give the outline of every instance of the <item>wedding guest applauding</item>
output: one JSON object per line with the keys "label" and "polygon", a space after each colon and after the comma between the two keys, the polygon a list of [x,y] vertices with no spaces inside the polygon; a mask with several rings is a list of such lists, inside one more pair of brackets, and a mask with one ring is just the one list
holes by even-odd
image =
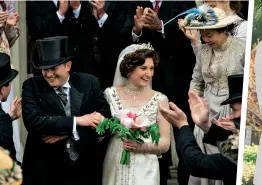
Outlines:
{"label": "wedding guest applauding", "polygon": [[213,141],[212,144],[216,145],[217,141],[221,142],[218,145],[221,153],[213,154],[204,154],[198,145],[195,138],[188,125],[187,120],[187,115],[172,102],[169,103],[171,110],[165,108],[160,104],[159,108],[162,115],[172,124],[179,129],[176,136],[177,151],[183,156],[183,160],[187,169],[191,175],[204,178],[222,180],[225,185],[231,185],[236,184],[237,161],[238,153],[238,137],[240,126],[241,107],[243,82],[243,75],[232,75],[228,77],[228,82],[230,91],[228,99],[221,103],[224,104],[230,104],[232,111],[230,118],[235,125],[238,131],[236,135],[209,121],[209,113],[207,102],[202,100],[194,91],[189,91],[189,100],[191,112],[194,123],[200,127],[205,133],[205,137],[209,137],[208,141]]}

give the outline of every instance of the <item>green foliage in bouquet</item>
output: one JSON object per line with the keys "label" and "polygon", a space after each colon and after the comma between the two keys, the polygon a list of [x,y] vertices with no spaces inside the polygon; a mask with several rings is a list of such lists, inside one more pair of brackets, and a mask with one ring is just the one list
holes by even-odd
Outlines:
{"label": "green foliage in bouquet", "polygon": [[[106,118],[101,122],[97,125],[96,132],[100,135],[102,135],[108,132],[113,135],[118,135],[118,138],[124,139],[128,139],[138,143],[143,143],[143,139],[141,138],[150,138],[150,136],[153,144],[154,142],[157,146],[158,145],[160,137],[159,128],[157,123],[155,123],[147,128],[145,132],[139,129],[134,130],[124,127],[116,117],[111,117],[113,118]],[[128,165],[130,162],[130,152],[126,150],[123,150],[120,162],[120,164],[124,165]]]}

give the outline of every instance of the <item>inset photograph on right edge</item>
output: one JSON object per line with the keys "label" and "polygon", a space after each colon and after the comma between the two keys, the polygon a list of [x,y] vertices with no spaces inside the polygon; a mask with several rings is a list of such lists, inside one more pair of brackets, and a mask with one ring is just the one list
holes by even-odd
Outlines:
{"label": "inset photograph on right edge", "polygon": [[262,185],[262,174],[261,176],[262,168],[262,106],[262,10],[262,2],[259,0],[255,0],[254,13],[253,23],[252,44],[251,59],[250,63],[249,80],[248,96],[247,113],[246,123],[245,142],[244,159],[243,168],[242,185]]}

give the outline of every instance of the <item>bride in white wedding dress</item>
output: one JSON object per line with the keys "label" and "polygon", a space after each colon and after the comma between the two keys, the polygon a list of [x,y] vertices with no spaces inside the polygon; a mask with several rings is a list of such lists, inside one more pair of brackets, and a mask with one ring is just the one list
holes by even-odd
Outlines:
{"label": "bride in white wedding dress", "polygon": [[[158,157],[161,157],[161,153],[164,153],[168,151],[170,144],[170,125],[161,115],[158,110],[158,103],[168,108],[168,99],[164,94],[155,91],[151,89],[151,80],[154,73],[154,69],[158,62],[158,57],[153,48],[148,45],[142,44],[143,45],[133,44],[122,51],[119,58],[114,81],[114,86],[106,89],[105,92],[105,96],[110,106],[112,116],[118,115],[121,110],[128,110],[140,116],[146,116],[149,121],[147,126],[149,126],[157,122],[159,126],[160,138],[158,146],[153,145],[150,138],[144,140],[143,144],[134,143],[134,142],[126,140],[122,140],[114,136],[109,143],[104,163],[103,172],[103,185],[160,185],[160,179]],[[131,155],[129,165],[121,165],[120,162],[121,156],[123,149],[130,151]]]}

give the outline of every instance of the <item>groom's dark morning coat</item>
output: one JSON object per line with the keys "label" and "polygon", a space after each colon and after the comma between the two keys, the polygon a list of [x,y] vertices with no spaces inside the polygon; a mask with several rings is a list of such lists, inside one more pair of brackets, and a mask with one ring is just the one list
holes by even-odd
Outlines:
{"label": "groom's dark morning coat", "polygon": [[[79,155],[77,162],[71,162],[65,149],[67,139],[61,140],[54,144],[46,144],[43,140],[43,136],[56,135],[66,135],[72,138],[73,124],[73,117],[67,117],[58,96],[52,87],[51,87],[42,76],[40,77],[34,77],[27,80],[23,83],[22,100],[23,118],[28,134],[24,155],[23,164],[24,185],[95,185],[100,184],[102,172],[102,164],[103,158],[101,154],[101,146],[106,147],[97,141],[97,136],[95,130],[90,127],[76,127],[80,138],[76,145]],[[71,86],[70,93],[71,111],[71,115],[76,116],[81,116],[96,111],[107,117],[111,116],[109,106],[105,99],[97,78],[88,74],[74,73],[70,75],[69,82]]]}

